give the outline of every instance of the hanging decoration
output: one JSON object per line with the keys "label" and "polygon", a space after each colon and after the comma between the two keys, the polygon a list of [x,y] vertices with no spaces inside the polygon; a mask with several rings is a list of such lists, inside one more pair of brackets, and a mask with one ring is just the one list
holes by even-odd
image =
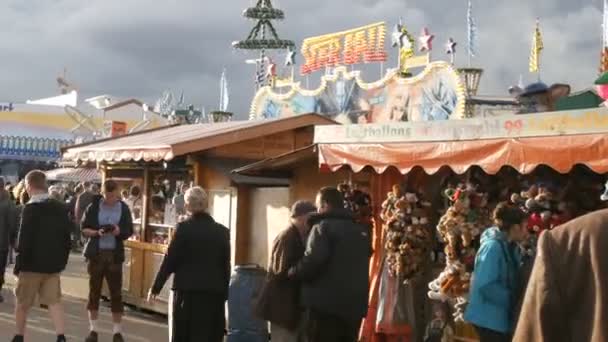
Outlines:
{"label": "hanging decoration", "polygon": [[391,46],[401,48],[405,46],[405,45],[409,43],[409,40],[405,32],[404,32],[402,23],[400,19],[398,24],[395,25],[393,31],[391,35]]}
{"label": "hanging decoration", "polygon": [[544,45],[540,28],[540,19],[537,18],[534,32],[533,36],[532,45],[530,56],[529,67],[529,71],[532,73],[538,73],[540,81],[540,62],[541,52],[544,48]]}
{"label": "hanging decoration", "polygon": [[445,46],[446,48],[446,52],[450,57],[450,61],[453,66],[455,61],[456,48],[457,44],[453,38],[449,38],[448,41]]}
{"label": "hanging decoration", "polygon": [[[251,104],[250,119],[273,118],[284,117],[313,112],[330,117],[343,123],[353,123],[362,122],[371,123],[395,121],[419,121],[463,118],[465,103],[465,90],[460,76],[448,62],[437,61],[426,65],[422,71],[414,76],[406,78],[397,70],[389,70],[382,79],[372,82],[366,82],[358,71],[350,72],[343,66],[337,67],[328,75],[321,76],[320,86],[309,90],[298,81],[283,85],[290,88],[280,92],[270,87],[264,87],[258,91]],[[345,87],[346,91],[343,98],[337,97]]]}
{"label": "hanging decoration", "polygon": [[266,78],[271,80],[275,78],[277,74],[277,67],[276,65],[271,58],[267,58],[268,63],[265,76]]}
{"label": "hanging decoration", "polygon": [[353,185],[349,182],[343,182],[338,185],[337,189],[342,193],[344,200],[344,207],[354,213],[355,221],[359,223],[364,224],[371,228],[373,224],[373,209],[371,197],[369,194],[357,188],[357,186]]}
{"label": "hanging decoration", "polygon": [[[284,19],[284,12],[274,8],[270,0],[258,0],[255,7],[246,9],[242,15],[249,19],[255,19],[257,23],[245,40],[232,42],[232,46],[237,49],[252,50],[260,50],[260,57],[256,62],[256,72],[255,83],[258,88],[267,85],[272,80],[265,77],[267,76],[266,60],[266,50],[273,49],[294,49],[295,45],[294,41],[281,39],[272,24],[272,20],[280,20]],[[270,33],[270,37],[266,36]]]}
{"label": "hanging decoration", "polygon": [[434,280],[429,285],[430,290],[428,294],[429,298],[436,300],[456,302],[454,319],[462,321],[470,285],[471,273],[474,263],[476,252],[473,242],[479,237],[484,229],[491,226],[490,213],[488,207],[488,195],[477,191],[477,187],[471,183],[462,184],[455,188],[448,188],[444,193],[451,204],[444,216],[440,219],[437,229],[441,239],[445,244],[446,266],[442,273]]}
{"label": "hanging decoration", "polygon": [[432,49],[432,43],[434,39],[434,35],[430,34],[429,29],[425,27],[426,28],[423,28],[421,36],[419,38],[420,46],[419,50],[422,52],[430,52]]}
{"label": "hanging decoration", "polygon": [[360,63],[383,62],[387,60],[388,55],[384,48],[386,31],[384,22],[377,23],[354,29],[310,38],[305,39],[302,44],[301,52],[306,62],[300,68],[301,75],[306,75],[319,70],[340,65],[351,65]]}
{"label": "hanging decoration", "polygon": [[416,193],[404,193],[399,185],[394,185],[392,191],[388,193],[387,198],[382,205],[381,217],[384,222],[384,228],[386,261],[390,276],[396,277],[401,281],[406,282],[415,277],[421,272],[431,250],[433,236],[429,224],[429,211],[431,204],[422,200]]}
{"label": "hanging decoration", "polygon": [[400,72],[404,74],[407,73],[408,65],[412,66],[412,59],[414,56],[414,46],[415,42],[414,39],[407,29],[402,23],[401,18],[398,25],[396,25],[392,34],[392,47],[399,47],[399,58],[398,63]]}
{"label": "hanging decoration", "polygon": [[293,67],[296,63],[296,52],[292,49],[290,48],[287,53],[286,56],[284,66],[289,67]]}
{"label": "hanging decoration", "polygon": [[595,82],[596,87],[598,94],[605,102],[602,103],[601,106],[608,106],[608,72],[604,72]]}

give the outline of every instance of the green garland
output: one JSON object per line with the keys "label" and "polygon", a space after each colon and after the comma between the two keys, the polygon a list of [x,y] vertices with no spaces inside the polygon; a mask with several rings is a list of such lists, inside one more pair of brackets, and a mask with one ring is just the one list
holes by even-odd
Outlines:
{"label": "green garland", "polygon": [[281,20],[285,18],[284,11],[272,8],[248,8],[243,12],[243,16],[247,18],[261,20]]}
{"label": "green garland", "polygon": [[233,42],[232,47],[239,49],[256,50],[265,49],[284,49],[291,48],[295,47],[295,42],[288,40],[269,40],[267,39],[263,40],[252,39],[246,40],[241,41]]}

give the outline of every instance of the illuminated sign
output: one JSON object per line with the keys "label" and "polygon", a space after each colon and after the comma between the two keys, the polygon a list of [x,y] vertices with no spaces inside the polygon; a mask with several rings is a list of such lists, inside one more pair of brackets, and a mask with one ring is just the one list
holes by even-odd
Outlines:
{"label": "illuminated sign", "polygon": [[354,29],[336,33],[305,39],[303,42],[301,51],[305,61],[300,70],[301,74],[304,75],[329,67],[334,67],[340,65],[351,65],[360,63],[381,62],[386,61],[388,55],[384,48],[385,43],[386,29],[384,21],[377,23]]}

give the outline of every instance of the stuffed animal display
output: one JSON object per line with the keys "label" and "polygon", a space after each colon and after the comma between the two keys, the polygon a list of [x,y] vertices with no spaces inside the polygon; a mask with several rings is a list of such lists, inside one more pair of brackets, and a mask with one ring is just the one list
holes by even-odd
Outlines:
{"label": "stuffed animal display", "polygon": [[545,230],[550,230],[572,219],[571,214],[568,209],[567,203],[556,196],[549,186],[541,183],[530,186],[528,190],[523,192],[519,195],[515,194],[511,196],[513,203],[522,207],[523,211],[529,212],[528,229],[531,233],[538,234]]}
{"label": "stuffed animal display", "polygon": [[364,192],[353,187],[349,184],[344,182],[338,185],[338,190],[343,194],[345,208],[353,212],[356,222],[364,224],[372,224],[373,220],[373,213],[371,196]]}
{"label": "stuffed animal display", "polygon": [[386,259],[390,275],[407,281],[419,274],[424,263],[429,257],[433,240],[428,218],[430,203],[421,200],[416,193],[402,192],[400,185],[395,185],[382,205],[381,217],[384,222]]}
{"label": "stuffed animal display", "polygon": [[446,266],[437,279],[433,280],[429,285],[429,298],[436,300],[456,302],[454,316],[455,320],[461,320],[463,315],[470,284],[471,273],[474,263],[476,251],[474,243],[485,229],[491,226],[490,212],[488,206],[488,194],[477,191],[477,186],[471,183],[461,184],[455,188],[448,188],[444,193],[451,204],[440,220],[437,228],[440,238],[445,245]]}

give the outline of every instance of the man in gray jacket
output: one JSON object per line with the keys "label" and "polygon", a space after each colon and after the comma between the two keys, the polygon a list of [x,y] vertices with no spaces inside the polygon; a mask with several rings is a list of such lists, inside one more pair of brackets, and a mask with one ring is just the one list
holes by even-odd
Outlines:
{"label": "man in gray jacket", "polygon": [[8,260],[9,251],[14,245],[17,233],[17,213],[16,208],[9,194],[5,189],[5,182],[3,177],[0,177],[0,304],[4,301],[1,291],[5,281],[4,275]]}
{"label": "man in gray jacket", "polygon": [[335,188],[322,188],[317,196],[318,215],[312,217],[309,224],[313,227],[309,236],[305,255],[299,263],[290,269],[288,276],[302,281],[302,305],[306,311],[303,324],[306,342],[355,342],[362,318],[367,314],[369,283],[369,259],[371,255],[370,238],[368,229],[354,220],[353,213],[344,208],[344,201],[341,193]]}

